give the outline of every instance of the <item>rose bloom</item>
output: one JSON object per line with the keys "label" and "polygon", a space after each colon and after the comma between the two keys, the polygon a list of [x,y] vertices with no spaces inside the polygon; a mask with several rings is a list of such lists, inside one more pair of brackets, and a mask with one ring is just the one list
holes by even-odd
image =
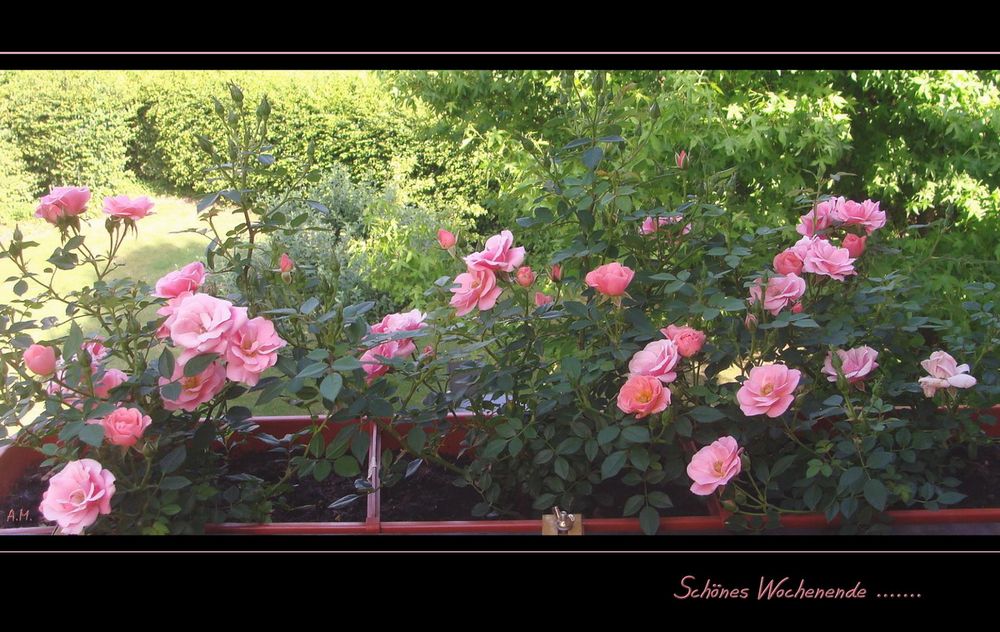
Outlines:
{"label": "rose bloom", "polygon": [[232,332],[226,351],[226,375],[229,380],[240,382],[251,387],[257,384],[262,373],[277,363],[278,351],[288,343],[278,336],[272,322],[262,317],[256,317],[249,320],[240,328]]}
{"label": "rose bloom", "polygon": [[821,202],[814,207],[814,209],[801,216],[799,224],[796,228],[796,232],[809,237],[814,236],[817,232],[829,228],[833,223],[836,216],[837,209],[844,203],[844,197],[837,197]]}
{"label": "rose bloom", "polygon": [[454,247],[457,241],[456,236],[451,232],[443,229],[439,229],[437,235],[437,239],[439,244],[442,249],[448,250]]}
{"label": "rose bloom", "polygon": [[177,297],[187,292],[196,292],[205,281],[205,272],[204,265],[199,262],[193,262],[176,271],[167,274],[156,282],[154,296],[168,299]]}
{"label": "rose bloom", "polygon": [[135,220],[141,219],[153,213],[150,212],[154,204],[148,197],[144,196],[132,199],[125,195],[111,197],[105,197],[103,203],[103,211],[110,216],[130,219]]}
{"label": "rose bloom", "polygon": [[613,262],[598,267],[586,275],[585,280],[588,286],[594,288],[603,295],[615,297],[622,296],[634,276],[634,271],[618,262]]}
{"label": "rose bloom", "polygon": [[627,414],[634,414],[637,419],[661,412],[669,406],[671,399],[670,391],[655,377],[643,375],[630,375],[617,396],[617,404],[619,409]]}
{"label": "rose bloom", "polygon": [[[863,380],[879,366],[877,362],[878,352],[867,346],[845,350],[836,350],[841,362],[841,370],[849,383],[855,383]],[[836,382],[838,378],[836,369],[833,365],[832,354],[828,353],[825,359],[822,371],[830,382]]]}
{"label": "rose bloom", "polygon": [[866,247],[866,243],[867,237],[860,237],[851,233],[845,235],[842,241],[841,247],[849,251],[849,256],[856,259],[862,255]]}
{"label": "rose bloom", "polygon": [[671,325],[660,330],[662,334],[675,343],[681,356],[688,358],[698,353],[702,348],[706,339],[706,335],[702,332],[689,326],[682,326]]}
{"label": "rose bloom", "polygon": [[86,211],[86,206],[90,199],[91,193],[87,187],[53,187],[49,194],[41,198],[39,205],[36,209],[35,216],[43,219],[52,224],[57,224],[59,219],[79,215]]}
{"label": "rose bloom", "polygon": [[54,348],[37,344],[32,344],[23,354],[23,360],[27,368],[38,376],[48,376],[53,374],[56,369],[56,354]]}
{"label": "rose bloom", "polygon": [[169,334],[174,343],[190,351],[198,353],[225,353],[231,333],[240,329],[247,321],[246,307],[234,307],[232,303],[203,293],[197,293],[183,299],[175,309],[169,328]]}
{"label": "rose bloom", "polygon": [[778,417],[785,412],[794,400],[794,391],[798,384],[801,375],[800,371],[788,368],[781,364],[770,364],[752,368],[748,377],[737,392],[737,399],[744,414],[748,416],[764,414],[772,418]]}
{"label": "rose bloom", "polygon": [[676,380],[676,374],[673,370],[678,362],[680,357],[677,346],[671,339],[651,341],[641,350],[636,352],[631,359],[628,366],[631,375],[642,375],[655,377],[665,384]]}
{"label": "rose bloom", "polygon": [[467,256],[464,260],[470,270],[483,270],[513,272],[525,259],[525,249],[521,247],[513,248],[513,235],[509,230],[503,230],[500,234],[488,238],[484,251]]}
{"label": "rose bloom", "polygon": [[157,315],[168,317],[157,331],[156,336],[161,339],[169,337],[170,333],[170,327],[174,320],[177,308],[184,299],[194,294],[191,292],[184,292],[176,297],[168,299],[166,304],[160,307],[157,311]]}
{"label": "rose bloom", "polygon": [[371,326],[370,331],[375,334],[389,334],[404,331],[415,331],[428,325],[424,321],[427,315],[416,309],[414,309],[409,312],[392,314],[385,316],[381,322],[375,325]]}
{"label": "rose bloom", "polygon": [[99,424],[104,427],[105,439],[113,445],[128,447],[135,445],[146,429],[151,423],[151,418],[140,410],[135,408],[119,408],[101,419],[88,421],[88,423]]}
{"label": "rose bloom", "polygon": [[104,339],[98,336],[85,341],[82,345],[83,349],[85,349],[93,361],[101,361],[108,357],[110,350],[104,344]]}
{"label": "rose bloom", "polygon": [[159,378],[159,383],[161,387],[171,382],[179,382],[181,386],[181,392],[176,400],[170,400],[163,396],[164,409],[171,411],[182,410],[192,412],[202,404],[209,401],[223,390],[225,386],[226,370],[220,362],[213,362],[200,373],[190,377],[185,377],[183,373],[184,367],[192,356],[181,355],[177,361],[171,380],[163,377]]}
{"label": "rose bloom", "polygon": [[796,302],[806,292],[806,285],[805,280],[795,274],[791,273],[786,275],[777,275],[769,278],[766,288],[762,294],[760,278],[756,279],[750,290],[750,304],[763,300],[763,308],[775,316],[784,308]]}
{"label": "rose bloom", "polygon": [[[127,374],[118,369],[107,369],[100,378],[94,382],[94,396],[101,399],[107,399],[112,389],[116,388],[128,380]],[[95,375],[98,372],[94,370]]]}
{"label": "rose bloom", "polygon": [[111,510],[110,502],[115,492],[115,476],[98,462],[92,459],[81,459],[70,462],[57,474],[50,479],[48,488],[44,493],[39,509],[46,520],[57,522],[63,533],[78,535],[86,528],[94,524],[100,514],[109,514]]}
{"label": "rose bloom", "polygon": [[843,282],[847,276],[856,274],[853,264],[854,259],[850,257],[850,252],[845,248],[839,248],[826,241],[818,241],[813,245],[804,261],[803,271],[810,273],[827,276]]}
{"label": "rose bloom", "polygon": [[470,268],[468,272],[460,274],[456,277],[455,281],[460,287],[449,289],[454,295],[449,304],[456,308],[456,315],[460,317],[467,314],[477,307],[481,311],[486,311],[493,308],[502,292],[502,288],[498,287],[495,274],[492,270],[474,270]]}
{"label": "rose bloom", "polygon": [[931,375],[919,379],[919,383],[926,397],[933,397],[938,389],[949,388],[970,388],[977,383],[976,378],[968,374],[970,370],[969,364],[958,365],[956,360],[949,353],[942,351],[934,351],[928,359],[922,361],[921,366]]}
{"label": "rose bloom", "polygon": [[[656,233],[661,227],[679,223],[683,220],[683,216],[679,215],[655,218],[653,217],[646,217],[640,228],[641,235],[650,235]],[[687,224],[682,231],[683,236],[689,234],[692,228],[691,224]]]}
{"label": "rose bloom", "polygon": [[879,209],[879,202],[873,202],[869,199],[862,203],[848,201],[838,207],[834,212],[834,218],[846,225],[859,225],[864,227],[868,235],[872,234],[875,230],[885,226],[887,219],[885,212]]}
{"label": "rose bloom", "polygon": [[773,267],[778,274],[785,275],[792,274],[801,275],[803,266],[803,259],[795,248],[789,248],[775,256],[773,260]]}
{"label": "rose bloom", "polygon": [[554,302],[554,298],[541,292],[536,292],[534,296],[534,300],[536,307],[540,307],[544,305],[550,304]]}
{"label": "rose bloom", "polygon": [[715,492],[717,488],[726,484],[741,472],[742,465],[740,456],[743,450],[732,436],[725,436],[702,448],[693,456],[687,468],[687,474],[694,482],[690,488],[692,493],[703,496],[710,495]]}
{"label": "rose bloom", "polygon": [[526,288],[531,286],[534,282],[536,277],[534,273],[530,267],[525,266],[518,268],[516,274],[516,282],[521,286]]}
{"label": "rose bloom", "polygon": [[378,357],[393,359],[408,356],[417,350],[411,338],[403,340],[391,340],[383,343],[365,352],[359,360],[366,375],[366,381],[369,385],[380,376],[386,374],[392,367],[381,362]]}
{"label": "rose bloom", "polygon": [[288,274],[293,270],[295,266],[294,262],[287,253],[282,253],[282,254],[279,260],[279,271],[283,274]]}

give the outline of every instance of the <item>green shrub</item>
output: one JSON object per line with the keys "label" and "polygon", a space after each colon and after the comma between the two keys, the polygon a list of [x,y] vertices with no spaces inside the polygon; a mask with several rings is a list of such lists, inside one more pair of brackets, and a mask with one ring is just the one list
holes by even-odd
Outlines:
{"label": "green shrub", "polygon": [[31,204],[33,191],[31,175],[25,170],[17,145],[11,140],[9,131],[0,126],[0,223],[8,223],[28,217],[33,209]]}

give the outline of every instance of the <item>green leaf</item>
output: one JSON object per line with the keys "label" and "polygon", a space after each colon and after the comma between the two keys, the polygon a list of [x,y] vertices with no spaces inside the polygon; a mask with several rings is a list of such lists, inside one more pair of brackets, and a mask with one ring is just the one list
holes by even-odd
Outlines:
{"label": "green leaf", "polygon": [[617,426],[608,426],[598,431],[597,440],[598,444],[602,446],[610,443],[616,439],[620,432],[620,428]]}
{"label": "green leaf", "polygon": [[860,467],[851,467],[842,474],[839,481],[838,488],[841,491],[849,489],[853,484],[861,480],[864,475],[864,470]]}
{"label": "green leaf", "polygon": [[323,397],[331,402],[335,402],[343,386],[343,377],[338,373],[330,373],[322,381],[319,388],[320,393]]}
{"label": "green leaf", "polygon": [[175,359],[171,350],[165,347],[161,353],[157,363],[157,368],[159,375],[167,379],[171,379],[175,368]]}
{"label": "green leaf", "polygon": [[159,465],[162,473],[167,474],[174,471],[182,465],[186,459],[186,447],[182,445],[174,449],[160,460]]}
{"label": "green leaf", "polygon": [[659,491],[650,491],[647,497],[649,504],[658,508],[665,509],[673,507],[673,504],[669,497],[665,492]]}
{"label": "green leaf", "polygon": [[594,146],[583,153],[581,159],[584,165],[591,171],[595,170],[601,161],[604,155],[604,152],[602,148],[598,146]]}
{"label": "green leaf", "polygon": [[556,454],[563,455],[573,454],[579,451],[583,444],[582,439],[575,437],[571,437],[560,442],[556,448]]}
{"label": "green leaf", "polygon": [[883,483],[877,479],[871,479],[865,484],[863,492],[865,498],[873,507],[879,511],[884,511],[887,499],[887,491]]}
{"label": "green leaf", "polygon": [[876,469],[883,469],[894,460],[894,456],[892,453],[881,450],[869,454],[867,466]]}
{"label": "green leaf", "polygon": [[411,451],[417,454],[421,453],[426,442],[426,434],[422,428],[418,427],[413,427],[408,433],[406,439],[407,445]]}
{"label": "green leaf", "polygon": [[638,512],[645,504],[645,496],[642,494],[637,494],[628,498],[624,505],[623,512],[623,516],[630,516]]}
{"label": "green leaf", "polygon": [[619,450],[608,455],[603,462],[601,468],[602,479],[607,479],[615,476],[621,470],[625,463],[627,458],[627,452],[623,450]]}
{"label": "green leaf", "polygon": [[656,509],[651,506],[647,505],[639,512],[639,521],[643,532],[647,535],[655,535],[659,528],[660,515]]}
{"label": "green leaf", "polygon": [[644,426],[634,425],[623,428],[621,435],[625,440],[634,443],[647,443],[651,440],[649,429]]}
{"label": "green leaf", "polygon": [[360,472],[360,467],[358,461],[351,455],[346,455],[337,459],[334,463],[333,467],[336,474],[342,477],[350,477],[357,476]]}
{"label": "green leaf", "polygon": [[179,398],[181,391],[181,386],[179,382],[172,382],[162,386],[160,389],[161,395],[164,400],[176,400]]}
{"label": "green leaf", "polygon": [[72,357],[77,354],[83,342],[83,335],[82,331],[75,321],[70,326],[70,331],[63,345],[62,354],[63,359],[67,361]]}
{"label": "green leaf", "polygon": [[346,356],[336,360],[332,366],[333,370],[343,372],[349,372],[363,368],[361,362],[356,358],[352,356]]}
{"label": "green leaf", "polygon": [[328,365],[324,362],[317,362],[304,367],[295,377],[295,379],[304,379],[317,377],[327,371]]}
{"label": "green leaf", "polygon": [[78,436],[81,441],[95,447],[99,447],[103,441],[105,433],[104,427],[98,423],[89,423],[80,431]]}
{"label": "green leaf", "polygon": [[185,364],[183,372],[184,377],[191,377],[199,375],[213,363],[220,355],[216,353],[206,353],[198,355],[191,359]]}
{"label": "green leaf", "polygon": [[807,508],[814,511],[822,496],[822,488],[818,485],[813,485],[807,489],[803,496],[803,500]]}
{"label": "green leaf", "polygon": [[319,460],[314,467],[312,473],[315,480],[322,483],[329,475],[333,467],[329,460]]}
{"label": "green leaf", "polygon": [[721,420],[725,418],[725,414],[714,408],[706,406],[697,406],[689,411],[688,414],[694,419],[700,423],[713,423]]}
{"label": "green leaf", "polygon": [[819,328],[819,324],[814,320],[810,318],[803,318],[792,322],[792,326],[803,328]]}
{"label": "green leaf", "polygon": [[944,504],[955,504],[964,500],[967,496],[961,493],[953,491],[943,492],[937,499],[937,502]]}
{"label": "green leaf", "polygon": [[555,459],[553,466],[553,470],[561,479],[568,480],[570,477],[570,466],[568,461],[564,458],[560,456]]}
{"label": "green leaf", "polygon": [[159,487],[162,490],[178,490],[191,485],[191,481],[187,478],[182,476],[167,476],[160,482]]}
{"label": "green leaf", "polygon": [[22,279],[16,282],[13,288],[14,293],[18,296],[22,295],[26,292],[28,288],[28,284],[26,280]]}

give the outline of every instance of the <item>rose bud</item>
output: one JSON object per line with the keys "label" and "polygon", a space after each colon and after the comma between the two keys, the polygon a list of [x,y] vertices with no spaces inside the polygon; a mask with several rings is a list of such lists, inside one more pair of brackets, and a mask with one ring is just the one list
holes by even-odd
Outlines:
{"label": "rose bud", "polygon": [[531,268],[526,266],[521,266],[516,273],[516,280],[519,285],[526,288],[531,286],[535,280],[535,275]]}

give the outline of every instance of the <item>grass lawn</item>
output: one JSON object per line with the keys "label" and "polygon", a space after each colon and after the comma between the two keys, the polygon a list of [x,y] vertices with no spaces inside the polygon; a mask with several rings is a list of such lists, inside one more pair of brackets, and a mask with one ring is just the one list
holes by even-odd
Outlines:
{"label": "grass lawn", "polygon": [[[195,260],[203,260],[208,239],[193,233],[176,233],[182,230],[204,226],[197,218],[195,200],[149,194],[155,203],[154,214],[138,221],[139,236],[130,235],[119,251],[118,261],[125,265],[113,272],[112,276],[134,278],[152,284],[165,274]],[[39,270],[49,264],[42,265],[60,243],[58,230],[41,220],[32,218],[18,223],[25,240],[38,242],[39,246],[29,249],[25,255],[30,267]],[[95,254],[106,251],[108,236],[104,228],[104,216],[100,210],[100,201],[92,199],[89,211],[83,216],[90,219],[81,229],[87,240],[87,244]],[[95,272],[88,266],[82,266],[70,271],[57,271],[53,285],[61,293],[88,286],[96,279]],[[257,393],[237,400],[240,405],[248,406],[258,415],[293,414],[299,411],[276,400],[260,408],[253,406]],[[65,317],[64,304],[51,302],[33,316],[38,319],[48,316]],[[0,259],[0,281],[19,274],[16,267],[7,259]],[[6,304],[16,297],[13,291],[13,282],[0,284],[0,303]],[[218,217],[216,224],[220,231],[228,230],[239,221],[234,217]],[[0,224],[0,240],[9,243],[14,226]],[[54,338],[63,334],[68,327],[62,326],[43,332],[32,332]],[[80,323],[85,333],[91,333],[95,327]],[[38,286],[31,286],[26,296],[30,296]]]}

